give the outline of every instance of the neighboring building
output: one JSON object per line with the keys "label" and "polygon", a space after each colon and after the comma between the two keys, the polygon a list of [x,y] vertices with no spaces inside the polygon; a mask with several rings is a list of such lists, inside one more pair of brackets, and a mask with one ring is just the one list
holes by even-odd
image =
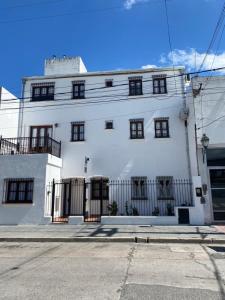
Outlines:
{"label": "neighboring building", "polygon": [[18,127],[19,107],[19,101],[16,96],[15,96],[3,87],[0,87],[0,136],[7,137],[7,138],[16,137],[18,133]]}
{"label": "neighboring building", "polygon": [[[21,105],[17,139],[13,140],[10,149],[6,147],[10,141],[2,140],[1,154],[7,154],[0,157],[0,168],[7,170],[0,175],[0,192],[3,196],[5,203],[0,206],[0,223],[49,223],[52,217],[79,216],[85,215],[86,220],[96,220],[102,215],[119,215],[115,222],[124,222],[124,216],[154,216],[144,220],[131,218],[128,222],[152,222],[164,224],[176,224],[180,221],[195,224],[202,224],[201,207],[195,195],[195,185],[199,186],[198,178],[191,186],[192,177],[197,175],[194,128],[188,129],[188,112],[186,106],[184,72],[183,67],[99,72],[87,72],[80,57],[70,58],[65,57],[60,59],[54,58],[46,61],[44,76],[32,77],[24,77],[23,82],[24,100]],[[112,222],[112,218],[102,218],[102,222]],[[71,217],[71,223],[81,219]],[[56,183],[49,185],[55,179]]]}
{"label": "neighboring building", "polygon": [[[202,179],[204,196],[206,202],[204,205],[205,223],[224,222],[225,220],[225,101],[224,97],[225,87],[225,76],[213,76],[209,77],[195,77],[192,79],[193,99],[194,103],[196,123],[196,135],[198,159],[198,169]],[[209,138],[209,144],[205,154],[201,140],[204,134]]]}

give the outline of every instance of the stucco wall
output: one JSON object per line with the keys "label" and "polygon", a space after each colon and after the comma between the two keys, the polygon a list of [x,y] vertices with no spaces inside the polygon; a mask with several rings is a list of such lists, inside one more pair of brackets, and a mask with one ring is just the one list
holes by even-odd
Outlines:
{"label": "stucco wall", "polygon": [[[53,125],[53,138],[62,141],[62,156],[63,160],[62,177],[89,176],[99,175],[108,176],[113,179],[128,179],[132,176],[148,176],[148,178],[155,178],[155,176],[174,176],[174,178],[188,178],[188,168],[184,122],[179,119],[180,110],[183,104],[182,89],[182,81],[181,77],[167,79],[168,94],[162,95],[153,95],[152,75],[159,74],[173,75],[173,71],[156,71],[152,72],[143,70],[139,72],[115,74],[111,73],[99,75],[83,75],[71,77],[27,78],[25,88],[25,97],[30,97],[31,83],[55,81],[55,101],[49,101],[32,103],[27,100],[32,107],[43,105],[57,105],[52,108],[39,108],[39,113],[25,110],[22,127],[22,136],[28,136],[30,125]],[[170,138],[158,139],[154,138],[154,120],[158,117],[169,117]],[[144,118],[145,140],[130,140],[129,119]],[[130,76],[142,76],[143,82],[143,96],[129,97],[128,80]],[[85,142],[70,142],[71,136],[71,124],[75,121],[85,121]],[[71,100],[71,89],[73,80],[85,80],[86,88],[86,100]],[[112,79],[115,86],[124,82],[125,86],[103,89],[106,79]],[[114,130],[105,130],[105,120],[114,120]],[[86,155],[90,158],[87,174],[84,173],[84,161]],[[92,88],[101,88],[98,90],[89,90]],[[175,74],[181,74],[177,70]],[[102,103],[92,103],[97,101]]]}
{"label": "stucco wall", "polygon": [[[61,159],[52,158],[49,154],[37,154],[35,155],[8,155],[0,157],[0,169],[5,171],[0,173],[0,193],[1,197],[0,208],[0,224],[42,224],[46,223],[44,216],[44,210],[46,195],[46,182],[50,181],[54,177],[60,176]],[[33,200],[33,204],[4,204],[4,195],[5,179],[9,178],[34,178]]]}

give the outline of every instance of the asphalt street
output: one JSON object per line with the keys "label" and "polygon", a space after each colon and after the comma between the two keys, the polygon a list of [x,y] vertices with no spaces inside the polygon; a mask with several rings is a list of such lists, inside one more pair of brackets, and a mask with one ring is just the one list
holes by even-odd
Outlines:
{"label": "asphalt street", "polygon": [[206,245],[192,244],[173,244],[95,243],[0,243],[0,299],[119,299],[123,300],[128,299],[169,299],[174,300],[179,299],[202,299],[206,300],[225,299],[225,249],[221,244],[218,248],[212,249]]}

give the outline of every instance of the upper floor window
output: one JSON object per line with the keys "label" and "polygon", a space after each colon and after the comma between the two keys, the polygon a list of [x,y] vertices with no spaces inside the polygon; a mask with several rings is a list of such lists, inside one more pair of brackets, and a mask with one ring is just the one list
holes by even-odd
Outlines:
{"label": "upper floor window", "polygon": [[113,85],[113,80],[109,80],[111,79],[105,81],[105,86],[108,87],[112,87]]}
{"label": "upper floor window", "polygon": [[144,120],[142,119],[133,119],[135,120],[130,120],[130,138],[133,139],[143,139],[144,137]]}
{"label": "upper floor window", "polygon": [[141,95],[143,94],[142,89],[142,78],[138,77],[131,77],[133,78],[129,78],[129,95],[132,96],[137,95]]}
{"label": "upper floor window", "polygon": [[44,84],[33,84],[32,87],[32,101],[37,101],[50,100],[54,100],[54,83],[48,83]]}
{"label": "upper floor window", "polygon": [[165,118],[160,119],[155,119],[155,137],[158,138],[168,138],[169,136],[169,120],[167,118]]}
{"label": "upper floor window", "polygon": [[113,129],[113,121],[106,121],[105,124],[105,129]]}
{"label": "upper floor window", "polygon": [[163,94],[167,93],[167,88],[166,75],[162,75],[164,76],[153,76],[153,94]]}
{"label": "upper floor window", "polygon": [[85,131],[85,123],[83,122],[75,122],[71,124],[71,141],[84,141],[85,139],[85,135],[84,137]]}
{"label": "upper floor window", "polygon": [[33,179],[8,179],[6,182],[6,197],[5,199],[6,203],[32,203],[33,199]]}
{"label": "upper floor window", "polygon": [[83,81],[76,81],[78,82],[74,82],[73,85],[73,99],[84,99],[85,97],[85,82]]}

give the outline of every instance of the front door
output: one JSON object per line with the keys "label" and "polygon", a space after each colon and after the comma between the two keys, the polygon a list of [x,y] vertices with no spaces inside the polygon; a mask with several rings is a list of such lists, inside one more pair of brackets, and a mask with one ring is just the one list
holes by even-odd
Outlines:
{"label": "front door", "polygon": [[210,169],[209,172],[210,172],[211,192],[212,199],[213,217],[215,222],[218,221],[225,222],[225,169]]}
{"label": "front door", "polygon": [[52,137],[52,126],[32,126],[30,132],[30,146],[31,150],[33,150],[41,152],[45,151],[48,147],[48,143],[49,143],[48,137]]}

